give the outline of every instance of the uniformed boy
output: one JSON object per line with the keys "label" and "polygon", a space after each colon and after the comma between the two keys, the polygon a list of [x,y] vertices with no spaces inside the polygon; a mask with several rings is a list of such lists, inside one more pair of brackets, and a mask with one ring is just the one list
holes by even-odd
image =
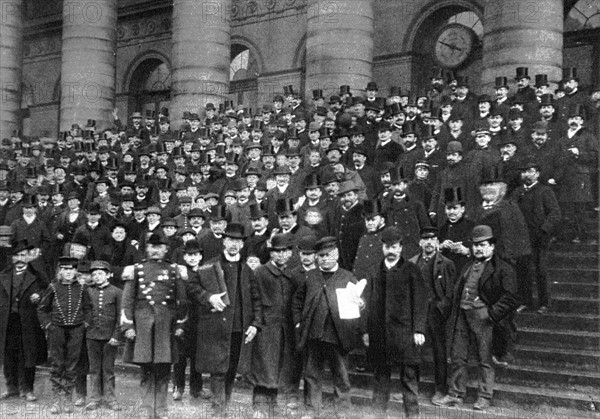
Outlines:
{"label": "uniformed boy", "polygon": [[108,408],[115,411],[120,410],[115,398],[115,378],[114,367],[119,341],[119,316],[121,305],[122,290],[110,284],[109,280],[112,276],[111,265],[105,261],[93,261],[90,268],[94,286],[88,289],[93,309],[91,323],[86,332],[87,350],[89,361],[90,395],[90,402],[86,405],[86,410],[96,410],[103,399]]}
{"label": "uniformed boy", "polygon": [[77,365],[80,357],[85,331],[91,321],[92,308],[90,298],[85,286],[80,284],[76,279],[78,259],[70,257],[60,257],[58,263],[57,281],[50,284],[38,306],[38,316],[41,326],[46,330],[48,337],[49,356],[51,360],[51,380],[55,401],[50,410],[51,414],[69,413],[73,411],[71,399],[73,389],[77,375]]}

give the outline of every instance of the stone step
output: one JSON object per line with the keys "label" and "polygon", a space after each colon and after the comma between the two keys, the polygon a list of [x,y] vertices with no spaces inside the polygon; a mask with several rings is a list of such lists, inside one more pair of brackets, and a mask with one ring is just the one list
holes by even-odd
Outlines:
{"label": "stone step", "polygon": [[588,269],[580,268],[556,267],[549,267],[549,281],[554,282],[575,282],[598,283],[600,280],[600,271],[598,267],[586,268]]}
{"label": "stone step", "polygon": [[581,371],[600,372],[600,351],[596,350],[588,350],[570,349],[562,348],[520,345],[516,345],[514,352],[515,360],[516,364],[520,365],[550,367],[559,367],[565,369],[571,369],[575,371]]}
{"label": "stone step", "polygon": [[518,342],[523,345],[562,348],[568,348],[584,350],[597,350],[600,346],[600,333],[587,331],[564,331],[524,327],[518,329]]}
{"label": "stone step", "polygon": [[565,296],[554,296],[552,299],[551,308],[552,312],[563,313],[593,314],[598,314],[600,311],[600,301],[597,297],[595,298],[567,297]]}
{"label": "stone step", "polygon": [[599,248],[598,244],[581,243],[577,244],[561,242],[555,242],[550,245],[550,252],[569,252],[576,253],[580,252],[591,253],[596,252],[597,254]]}
{"label": "stone step", "polygon": [[[498,408],[505,408],[512,412],[512,417],[542,417],[546,418],[569,417],[579,417],[579,415],[596,407],[597,400],[596,389],[572,390],[551,389],[496,382],[494,390],[493,407]],[[476,398],[477,384],[474,380],[469,379],[465,401],[465,405],[459,408],[435,408],[428,399],[434,393],[434,385],[432,377],[426,376],[421,379],[419,385],[420,401],[422,416],[434,418],[479,418],[498,417],[493,414],[501,412],[492,409],[488,412],[478,414],[472,410],[464,411],[465,408],[469,409]],[[352,394],[352,402],[357,405],[371,405],[372,385],[364,386],[365,382],[370,383],[371,377],[366,375],[357,380],[357,374],[351,374]],[[401,394],[392,394],[389,410],[402,410]],[[563,409],[572,409],[576,412],[565,412],[566,416],[556,416],[556,408]],[[394,381],[392,388],[398,388],[400,384],[398,378],[393,376]],[[530,412],[526,416],[522,416],[527,410],[536,410],[539,416]]]}
{"label": "stone step", "polygon": [[569,268],[573,269],[590,268],[598,268],[598,255],[591,253],[556,252],[553,252],[549,255],[548,266],[552,268]]}
{"label": "stone step", "polygon": [[[551,296],[555,296],[578,297],[593,299],[594,298],[600,298],[600,283],[596,282],[553,282],[549,286],[549,291]],[[575,277],[574,281],[578,280]]]}
{"label": "stone step", "polygon": [[600,332],[600,315],[588,314],[559,313],[549,312],[545,314],[539,314],[535,312],[523,312],[516,315],[516,323],[519,329],[528,327],[562,331],[568,330],[573,331],[583,332],[587,331],[596,333]]}

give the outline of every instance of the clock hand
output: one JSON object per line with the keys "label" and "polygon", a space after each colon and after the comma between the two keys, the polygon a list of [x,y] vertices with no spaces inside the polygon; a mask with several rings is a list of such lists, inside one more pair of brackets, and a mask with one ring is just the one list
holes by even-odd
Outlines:
{"label": "clock hand", "polygon": [[463,51],[461,48],[456,47],[456,46],[442,41],[438,41],[439,43],[448,47],[454,50]]}

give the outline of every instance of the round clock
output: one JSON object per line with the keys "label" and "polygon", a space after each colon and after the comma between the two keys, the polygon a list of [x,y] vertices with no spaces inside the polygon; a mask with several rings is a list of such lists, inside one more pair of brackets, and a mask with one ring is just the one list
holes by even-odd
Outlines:
{"label": "round clock", "polygon": [[468,59],[474,49],[476,37],[475,33],[468,27],[458,23],[453,23],[445,26],[440,30],[435,38],[435,42],[433,54],[435,59],[442,67],[450,69],[458,67]]}

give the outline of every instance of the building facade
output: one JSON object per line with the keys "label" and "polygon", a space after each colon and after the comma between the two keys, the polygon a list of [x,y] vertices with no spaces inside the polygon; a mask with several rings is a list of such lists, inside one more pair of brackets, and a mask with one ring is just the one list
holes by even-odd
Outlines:
{"label": "building facade", "polygon": [[600,82],[600,0],[542,0],[535,2],[488,0],[145,0],[2,0],[1,65],[2,78],[1,137],[7,137],[17,128],[27,135],[55,136],[75,123],[84,124],[89,119],[96,120],[99,129],[110,125],[115,106],[122,120],[135,111],[156,115],[161,107],[168,107],[175,127],[184,110],[197,111],[207,102],[221,103],[227,100],[254,110],[273,99],[287,84],[296,86],[310,103],[312,89],[322,89],[327,97],[346,83],[355,91],[362,92],[370,79],[377,82],[384,97],[392,85],[415,94],[427,83],[433,66],[452,67],[458,74],[470,77],[472,91],[491,94],[495,76],[514,77],[516,67],[527,66],[531,75],[545,73],[554,84],[560,80],[562,67],[577,67],[583,90]]}

